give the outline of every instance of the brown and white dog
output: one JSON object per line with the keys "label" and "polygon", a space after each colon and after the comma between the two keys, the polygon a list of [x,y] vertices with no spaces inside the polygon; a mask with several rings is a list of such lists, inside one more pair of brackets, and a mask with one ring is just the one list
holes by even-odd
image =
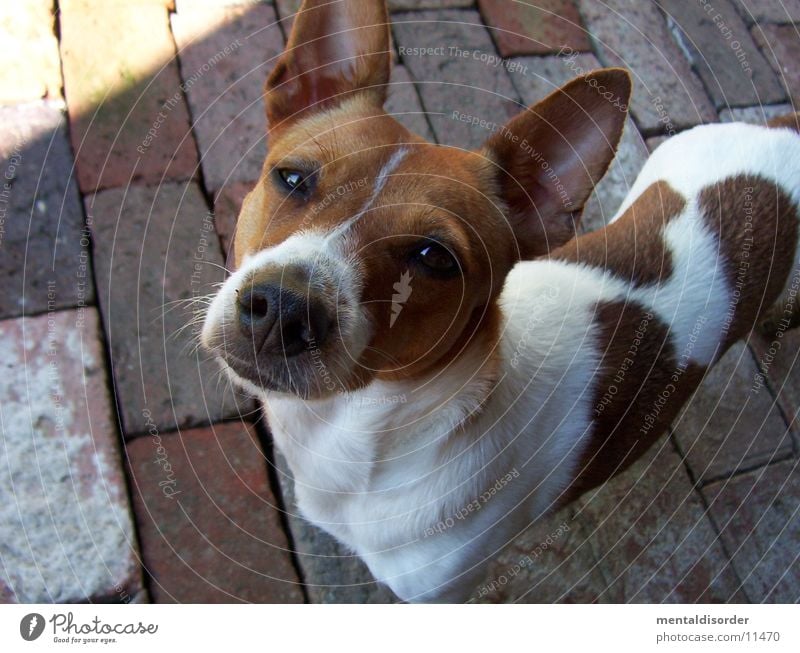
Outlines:
{"label": "brown and white dog", "polygon": [[626,71],[602,69],[575,80],[510,121],[475,152],[428,144],[383,111],[391,63],[388,18],[382,1],[305,2],[266,89],[270,146],[262,177],[243,205],[235,236],[235,270],[211,303],[202,332],[202,345],[217,357],[233,381],[262,399],[274,440],[293,471],[300,512],[362,556],[375,576],[406,601],[457,601],[468,597],[485,564],[532,521],[609,478],[655,441],[714,362],[776,305],[778,320],[795,316],[800,172],[800,138],[795,115],[769,128],[736,124],[701,126],[670,139],[652,155],[613,222],[600,232],[574,237],[580,210],[611,161],[624,126],[631,85]]}

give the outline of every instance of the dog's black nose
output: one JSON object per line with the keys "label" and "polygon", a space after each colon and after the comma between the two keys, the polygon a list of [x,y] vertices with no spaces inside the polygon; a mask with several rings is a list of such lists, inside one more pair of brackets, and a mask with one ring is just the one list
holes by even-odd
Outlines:
{"label": "dog's black nose", "polygon": [[326,309],[320,301],[279,285],[261,284],[245,285],[240,291],[238,301],[239,322],[243,334],[252,340],[253,353],[263,352],[277,355],[294,356],[306,350],[321,346],[324,342],[329,330],[330,321]]}

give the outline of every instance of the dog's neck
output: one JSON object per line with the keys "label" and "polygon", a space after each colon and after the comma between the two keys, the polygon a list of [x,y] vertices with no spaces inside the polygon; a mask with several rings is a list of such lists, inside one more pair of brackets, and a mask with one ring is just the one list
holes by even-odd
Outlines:
{"label": "dog's neck", "polygon": [[289,411],[304,424],[306,433],[337,423],[357,423],[359,431],[377,436],[379,440],[391,440],[396,443],[413,438],[414,433],[429,433],[432,429],[441,434],[463,430],[484,408],[503,373],[502,344],[499,340],[501,314],[496,299],[479,318],[465,330],[464,339],[439,359],[445,362],[422,375],[409,378],[379,376],[362,388],[346,392],[342,391],[324,399],[306,400],[284,394],[265,393],[262,398],[272,410],[282,414]]}
{"label": "dog's neck", "polygon": [[[299,502],[306,516],[313,520],[340,523],[328,529],[354,548],[360,540],[346,525],[348,503],[377,495],[384,498],[374,510],[385,504],[388,513],[399,510],[394,501],[408,492],[404,490],[410,478],[417,478],[416,485],[436,485],[432,495],[442,499],[425,510],[424,527],[462,507],[464,493],[475,497],[482,482],[481,471],[483,456],[465,456],[475,446],[483,449],[483,442],[474,442],[472,425],[485,409],[496,386],[499,369],[496,355],[487,355],[486,343],[477,337],[446,367],[415,379],[377,379],[360,389],[317,400],[304,400],[286,395],[269,394],[265,399],[264,407],[277,447],[286,458],[294,475]],[[467,480],[461,479],[454,492],[447,473],[441,479],[436,470],[453,468],[453,459],[460,460]],[[408,476],[409,469],[415,469],[415,475]],[[338,496],[336,506],[329,501]]]}

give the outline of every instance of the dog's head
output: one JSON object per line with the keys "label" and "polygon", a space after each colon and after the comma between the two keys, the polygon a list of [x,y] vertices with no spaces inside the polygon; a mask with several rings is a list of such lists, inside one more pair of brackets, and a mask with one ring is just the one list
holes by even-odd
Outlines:
{"label": "dog's head", "polygon": [[233,379],[251,391],[277,391],[314,399],[361,387],[376,378],[395,379],[422,375],[454,358],[472,338],[492,328],[495,300],[515,262],[541,255],[573,237],[580,210],[613,158],[624,124],[630,89],[629,74],[619,69],[600,70],[572,81],[494,132],[478,152],[431,144],[403,127],[383,110],[391,66],[389,23],[384,3],[378,0],[306,1],[297,17],[287,47],[267,82],[265,97],[270,128],[269,151],[260,181],[245,200],[238,222],[235,243],[236,272],[227,280],[209,307],[201,343],[227,367]]}

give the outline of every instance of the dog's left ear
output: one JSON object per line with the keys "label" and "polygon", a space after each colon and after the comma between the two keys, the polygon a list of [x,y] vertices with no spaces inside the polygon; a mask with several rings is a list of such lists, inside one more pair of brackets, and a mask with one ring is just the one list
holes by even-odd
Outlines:
{"label": "dog's left ear", "polygon": [[286,48],[267,81],[265,91],[267,114],[271,131],[282,128],[307,112],[321,110],[351,98],[355,92],[366,94],[369,100],[381,106],[386,98],[386,86],[389,82],[391,63],[389,21],[384,0],[305,0],[296,16]]}
{"label": "dog's left ear", "polygon": [[624,70],[611,68],[591,72],[566,84],[510,121],[484,145],[483,151],[496,165],[500,192],[509,209],[509,216],[523,259],[532,258],[546,253],[574,237],[582,208],[613,159],[624,128],[631,91],[630,75]]}

